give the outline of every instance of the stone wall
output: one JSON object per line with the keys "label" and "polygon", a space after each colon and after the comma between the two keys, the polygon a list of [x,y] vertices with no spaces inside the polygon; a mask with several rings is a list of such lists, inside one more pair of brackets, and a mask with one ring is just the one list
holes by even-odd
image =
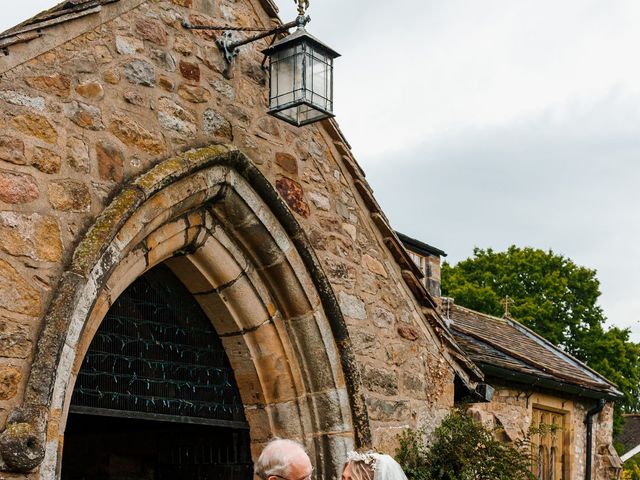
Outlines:
{"label": "stone wall", "polygon": [[[524,387],[520,390],[496,381],[490,381],[496,390],[493,400],[488,403],[471,404],[469,410],[475,418],[492,428],[497,427],[504,430],[505,440],[512,441],[524,438],[532,423],[532,410],[536,407],[564,413],[567,417],[570,430],[568,432],[570,467],[570,478],[574,479],[585,478],[586,446],[586,426],[585,421],[587,412],[597,404],[597,400],[581,399],[552,392],[543,392]],[[602,412],[594,419],[593,466],[592,479],[597,480],[607,480],[618,477],[611,476],[611,461],[608,457],[610,453],[608,448],[612,441],[613,427],[613,404],[608,402]]]}
{"label": "stone wall", "polygon": [[373,222],[370,193],[362,178],[355,178],[352,156],[331,124],[295,129],[266,115],[267,91],[265,72],[260,68],[262,43],[242,48],[231,80],[224,77],[225,64],[210,32],[188,32],[181,27],[182,18],[197,23],[266,27],[274,22],[257,1],[203,0],[142,1],[124,0],[107,6],[96,16],[45,29],[43,38],[12,47],[0,63],[0,309],[0,429],[11,411],[22,404],[42,320],[77,244],[111,199],[122,190],[122,186],[165,159],[194,148],[223,142],[238,147],[279,192],[301,225],[320,262],[346,321],[359,369],[375,447],[392,453],[398,430],[421,423],[433,429],[453,403],[454,364],[418,301],[406,282],[406,276],[384,242],[379,223]]}

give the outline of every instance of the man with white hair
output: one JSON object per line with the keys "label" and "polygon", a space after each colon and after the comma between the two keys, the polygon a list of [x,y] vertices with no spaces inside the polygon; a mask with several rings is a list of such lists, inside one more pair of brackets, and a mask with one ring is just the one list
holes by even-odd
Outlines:
{"label": "man with white hair", "polygon": [[262,480],[313,480],[313,468],[310,460],[303,446],[296,441],[283,439],[274,439],[269,442],[263,450],[255,465],[255,474]]}

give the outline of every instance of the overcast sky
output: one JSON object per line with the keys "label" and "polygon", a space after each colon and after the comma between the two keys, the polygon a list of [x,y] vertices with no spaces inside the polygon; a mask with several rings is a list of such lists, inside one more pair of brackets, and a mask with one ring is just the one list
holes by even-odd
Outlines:
{"label": "overcast sky", "polygon": [[[338,119],[394,228],[448,251],[451,263],[470,256],[474,247],[503,249],[512,244],[554,250],[598,271],[603,293],[601,303],[611,323],[632,329],[634,340],[640,341],[640,124],[640,27],[640,3],[636,0],[351,0],[311,0],[309,31],[343,54],[336,64],[336,110]],[[57,2],[49,0],[26,0],[3,5],[0,31]],[[294,0],[278,0],[283,20],[295,17]]]}

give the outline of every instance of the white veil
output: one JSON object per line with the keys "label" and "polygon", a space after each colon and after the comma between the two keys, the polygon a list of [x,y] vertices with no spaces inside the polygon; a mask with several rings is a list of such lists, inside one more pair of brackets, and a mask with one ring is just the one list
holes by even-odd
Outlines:
{"label": "white veil", "polygon": [[375,458],[375,464],[374,471],[375,469],[374,480],[408,480],[401,467],[391,456],[384,454],[377,454],[375,453],[371,455]]}
{"label": "white veil", "polygon": [[401,467],[391,456],[384,454],[380,454],[373,452],[361,453],[353,452],[349,452],[348,457],[348,461],[356,461],[363,462],[371,466],[374,471],[374,476],[373,480],[408,480]]}

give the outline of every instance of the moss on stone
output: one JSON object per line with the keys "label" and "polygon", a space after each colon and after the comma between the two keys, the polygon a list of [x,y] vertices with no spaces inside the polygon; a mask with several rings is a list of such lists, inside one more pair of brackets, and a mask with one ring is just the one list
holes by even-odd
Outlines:
{"label": "moss on stone", "polygon": [[126,220],[131,212],[144,200],[182,176],[205,165],[210,161],[232,152],[236,152],[238,148],[228,145],[214,145],[191,151],[180,156],[169,159],[160,163],[134,181],[132,185],[119,194],[97,219],[75,251],[71,267],[72,272],[85,276],[89,273],[107,247],[108,243],[116,234],[118,229]]}
{"label": "moss on stone", "polygon": [[154,167],[149,171],[138,178],[133,184],[143,190],[147,197],[161,189],[169,183],[176,177],[184,173],[186,165],[186,162],[182,159],[178,157],[167,160],[160,163]]}
{"label": "moss on stone", "polygon": [[128,187],[119,195],[114,200],[100,215],[85,237],[76,249],[72,260],[71,271],[81,275],[86,276],[97,262],[100,256],[106,248],[110,240],[114,237],[118,230],[130,215],[130,214],[144,199],[143,193],[138,189],[134,187]]}
{"label": "moss on stone", "polygon": [[30,424],[26,423],[9,423],[3,433],[3,436],[8,437],[20,438],[32,434],[33,430]]}
{"label": "moss on stone", "polygon": [[183,157],[188,163],[191,168],[203,166],[209,161],[223,155],[238,151],[237,147],[225,144],[221,144],[217,145],[214,145],[195,150],[190,151],[183,154]]}
{"label": "moss on stone", "polygon": [[32,425],[28,423],[9,423],[0,436],[0,453],[6,465],[13,471],[23,473],[27,473],[39,465],[44,457],[44,447]]}

